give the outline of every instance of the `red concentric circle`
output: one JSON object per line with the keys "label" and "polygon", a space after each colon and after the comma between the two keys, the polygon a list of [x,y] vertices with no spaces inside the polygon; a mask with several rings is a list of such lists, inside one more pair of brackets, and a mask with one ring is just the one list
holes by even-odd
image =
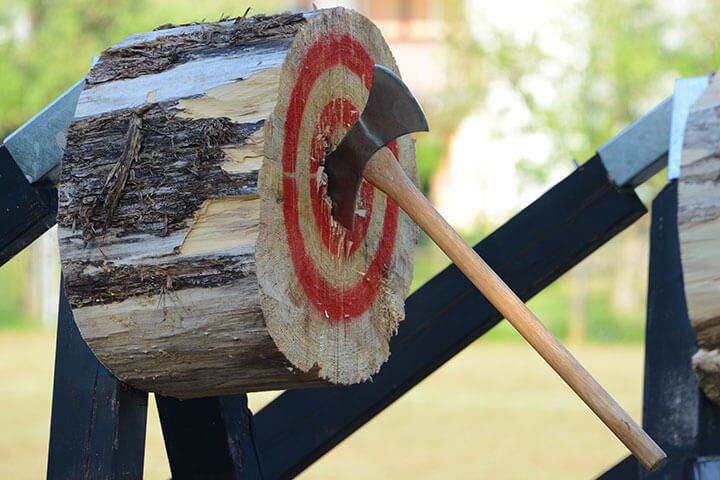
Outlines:
{"label": "red concentric circle", "polygon": [[374,198],[374,188],[363,179],[359,195],[357,209],[364,214],[356,215],[354,227],[349,236],[341,235],[338,228],[332,228],[330,203],[323,199],[327,188],[322,188],[319,184],[318,172],[321,161],[325,156],[329,141],[338,130],[345,132],[355,123],[359,117],[358,108],[347,98],[338,98],[330,101],[324,106],[311,143],[310,174],[310,196],[312,209],[315,220],[315,226],[319,233],[324,246],[331,254],[346,257],[350,257],[357,249],[366,236],[372,213]]}
{"label": "red concentric circle", "polygon": [[[305,111],[306,100],[318,78],[327,70],[335,66],[343,66],[361,79],[367,90],[371,89],[373,61],[362,44],[347,34],[339,35],[331,34],[317,40],[308,50],[300,66],[298,78],[291,92],[285,123],[282,157],[283,177],[283,217],[290,254],[297,278],[305,294],[317,310],[332,322],[349,321],[365,312],[374,300],[392,259],[398,225],[398,205],[388,198],[384,214],[381,237],[379,244],[362,278],[351,286],[341,287],[332,284],[322,276],[306,249],[300,225],[296,171],[300,129]],[[313,140],[311,144],[310,181],[311,203],[318,233],[325,248],[332,252],[343,252],[341,259],[352,255],[365,238],[371,218],[374,202],[374,189],[364,181],[360,195],[360,210],[365,209],[365,217],[356,217],[357,226],[349,237],[352,242],[348,249],[340,248],[339,237],[330,229],[329,208],[322,199],[322,192],[318,188],[316,175],[320,157],[324,156],[325,140]],[[346,130],[357,118],[358,112],[348,99],[338,98],[326,104],[317,122],[317,127]],[[397,146],[394,141],[390,148],[397,158]]]}

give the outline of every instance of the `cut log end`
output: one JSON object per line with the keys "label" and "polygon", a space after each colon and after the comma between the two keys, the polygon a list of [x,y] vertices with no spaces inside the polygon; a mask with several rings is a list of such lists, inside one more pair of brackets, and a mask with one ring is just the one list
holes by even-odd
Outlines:
{"label": "cut log end", "polygon": [[[376,372],[389,356],[388,342],[404,315],[404,299],[412,274],[412,257],[416,236],[414,224],[386,196],[366,183],[362,186],[357,225],[352,233],[346,232],[331,219],[331,206],[322,177],[322,164],[326,153],[334,148],[361,113],[371,85],[373,64],[380,63],[398,71],[392,56],[376,27],[360,15],[335,10],[310,22],[297,36],[280,73],[282,81],[276,108],[266,124],[266,158],[260,173],[259,190],[261,197],[269,199],[261,205],[261,232],[258,240],[257,263],[262,305],[269,331],[278,346],[293,364],[304,370],[317,366],[322,376],[335,383],[355,383],[366,379]],[[398,139],[394,146],[398,160],[416,177],[413,145],[410,137]],[[298,131],[302,134],[289,136],[287,131]]]}
{"label": "cut log end", "polygon": [[[358,13],[339,8],[303,14],[265,16],[170,28],[134,36],[105,51],[89,75],[71,126],[62,167],[58,221],[65,290],[81,333],[100,360],[121,380],[142,389],[183,398],[334,383],[355,383],[371,377],[389,357],[389,340],[404,315],[404,301],[412,275],[412,260],[417,234],[414,224],[384,195],[365,183],[358,207],[358,228],[346,235],[333,225],[323,183],[322,162],[326,151],[335,146],[363,109],[371,83],[374,62],[398,69],[378,29]],[[405,136],[390,146],[407,172],[417,178],[412,138]]]}
{"label": "cut log end", "polygon": [[700,349],[693,358],[693,364],[700,383],[707,397],[720,405],[720,250],[717,245],[720,234],[720,117],[717,112],[720,107],[720,77],[715,75],[709,86],[690,111],[685,131],[678,191],[678,224],[685,291],[689,317],[696,333]]}

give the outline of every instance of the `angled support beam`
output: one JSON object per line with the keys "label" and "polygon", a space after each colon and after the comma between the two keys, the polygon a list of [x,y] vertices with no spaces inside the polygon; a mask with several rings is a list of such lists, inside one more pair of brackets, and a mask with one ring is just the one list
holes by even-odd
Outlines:
{"label": "angled support beam", "polygon": [[711,457],[700,457],[695,463],[693,467],[693,473],[692,480],[717,480],[720,476],[720,457],[716,456]]}
{"label": "angled support beam", "polygon": [[[266,479],[289,478],[299,473],[371,419],[501,320],[498,313],[454,266],[449,266],[412,295],[406,303],[406,317],[391,344],[392,357],[372,381],[344,388],[287,391],[254,416],[254,431],[262,472]],[[618,191],[610,181],[599,157],[594,157],[491,235],[477,245],[476,249],[524,300],[529,299],[645,213],[644,207],[633,191]]]}
{"label": "angled support beam", "polygon": [[156,395],[156,399],[173,480],[194,479],[218,479],[251,480],[261,478],[252,433],[252,415],[248,408],[246,395],[227,396],[182,400]]}
{"label": "angled support beam", "polygon": [[61,289],[54,381],[47,479],[141,479],[143,471],[147,406],[147,393],[136,390],[120,382],[98,361],[80,335],[76,325],[68,302]]}
{"label": "angled support beam", "polygon": [[84,84],[84,79],[81,79],[41,111],[34,116],[0,143],[0,237],[0,267],[56,223],[57,203],[57,191],[54,186],[57,181],[61,159],[65,142],[65,133],[73,117],[78,99]]}
{"label": "angled support beam", "polygon": [[691,359],[697,348],[694,332],[689,321],[685,299],[677,227],[677,184],[673,181],[653,200],[650,240],[650,261],[648,279],[645,373],[643,403],[643,426],[668,454],[668,460],[665,467],[652,475],[638,470],[640,479],[683,478],[686,470],[695,455],[698,427],[699,387],[692,368]]}
{"label": "angled support beam", "polygon": [[33,184],[40,182],[51,184],[56,183],[59,175],[59,166],[65,144],[65,133],[74,116],[78,100],[83,89],[84,83],[84,77],[58,97],[6,138],[3,142],[21,170],[28,183]]}
{"label": "angled support beam", "polygon": [[664,168],[667,164],[672,115],[673,97],[669,97],[627,127],[601,147],[597,151],[613,183],[620,188],[634,188],[650,178]]}
{"label": "angled support beam", "polygon": [[57,193],[54,187],[40,187],[29,184],[22,172],[4,144],[0,144],[0,226],[0,267],[18,253],[48,229],[54,225],[57,209]]}

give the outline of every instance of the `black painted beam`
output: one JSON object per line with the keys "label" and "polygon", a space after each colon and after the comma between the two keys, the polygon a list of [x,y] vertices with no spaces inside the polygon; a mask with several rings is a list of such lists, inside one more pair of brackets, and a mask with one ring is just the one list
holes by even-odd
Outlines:
{"label": "black painted beam", "polygon": [[156,395],[157,402],[165,443],[172,474],[174,480],[193,479],[258,479],[260,475],[251,428],[251,414],[248,408],[246,395],[201,398],[197,399],[183,400]]}
{"label": "black painted beam", "polygon": [[[370,382],[343,388],[313,389],[290,391],[283,394],[254,416],[255,438],[263,476],[268,479],[287,478],[296,475],[384,409],[501,320],[499,313],[482,297],[456,267],[450,266],[412,295],[406,303],[406,318],[401,324],[398,335],[392,339],[390,360]],[[528,300],[647,211],[633,191],[618,191],[609,180],[597,155],[476,246],[477,250],[524,300]]]}
{"label": "black painted beam", "polygon": [[597,480],[639,480],[639,465],[636,459],[629,455],[598,477]]}
{"label": "black painted beam", "polygon": [[55,224],[57,208],[57,193],[54,187],[37,187],[30,185],[4,145],[0,144],[0,226],[0,267],[48,229]]}
{"label": "black painted beam", "polygon": [[684,478],[695,454],[698,426],[699,389],[691,364],[691,357],[697,350],[695,334],[689,321],[684,291],[677,225],[677,183],[672,181],[653,201],[650,240],[650,256],[647,310],[644,393],[643,398],[643,425],[646,430],[668,455],[666,466],[654,473],[646,473],[638,467],[642,479]]}
{"label": "black painted beam", "polygon": [[141,479],[143,471],[147,407],[147,393],[136,390],[120,382],[98,361],[80,335],[67,300],[61,289],[57,341],[47,479]]}
{"label": "black painted beam", "polygon": [[691,357],[697,350],[696,336],[689,320],[684,289],[677,223],[677,184],[674,180],[654,200],[652,210],[647,318],[645,372],[643,414],[643,425],[646,430],[668,454],[668,461],[665,467],[657,472],[651,473],[640,470],[640,478],[647,479],[686,478],[696,457],[700,455],[717,455],[720,451],[719,417],[720,409],[709,402],[700,389],[691,364]]}
{"label": "black painted beam", "polygon": [[708,401],[700,389],[692,368],[691,357],[697,350],[696,337],[689,320],[684,289],[677,223],[677,183],[673,181],[665,187],[653,202],[650,238],[650,255],[647,312],[643,406],[643,427],[668,454],[668,462],[658,472],[648,473],[631,456],[598,478],[602,480],[639,479],[655,480],[693,478],[691,471],[706,467],[695,464],[698,456],[720,455],[720,408]]}

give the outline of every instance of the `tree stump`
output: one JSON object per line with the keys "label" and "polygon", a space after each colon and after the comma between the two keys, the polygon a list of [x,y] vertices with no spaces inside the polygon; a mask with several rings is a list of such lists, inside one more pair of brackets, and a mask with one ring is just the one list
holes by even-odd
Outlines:
{"label": "tree stump", "polygon": [[690,111],[685,132],[678,189],[678,225],[685,290],[689,317],[697,335],[699,350],[693,357],[693,365],[704,392],[715,403],[720,404],[720,79],[716,74],[708,87]]}
{"label": "tree stump", "polygon": [[[69,134],[62,166],[58,223],[65,290],[81,333],[99,359],[121,380],[139,389],[185,398],[333,383],[350,384],[368,379],[389,358],[389,340],[404,315],[404,302],[412,275],[417,229],[397,205],[367,183],[362,185],[355,230],[347,233],[332,220],[322,164],[326,152],[334,147],[362,112],[371,86],[373,65],[377,62],[397,71],[397,66],[378,29],[360,14],[339,8],[300,14],[261,16],[201,24],[170,26],[130,37],[104,52],[88,76]],[[413,140],[407,135],[390,146],[407,172],[417,180]]]}

